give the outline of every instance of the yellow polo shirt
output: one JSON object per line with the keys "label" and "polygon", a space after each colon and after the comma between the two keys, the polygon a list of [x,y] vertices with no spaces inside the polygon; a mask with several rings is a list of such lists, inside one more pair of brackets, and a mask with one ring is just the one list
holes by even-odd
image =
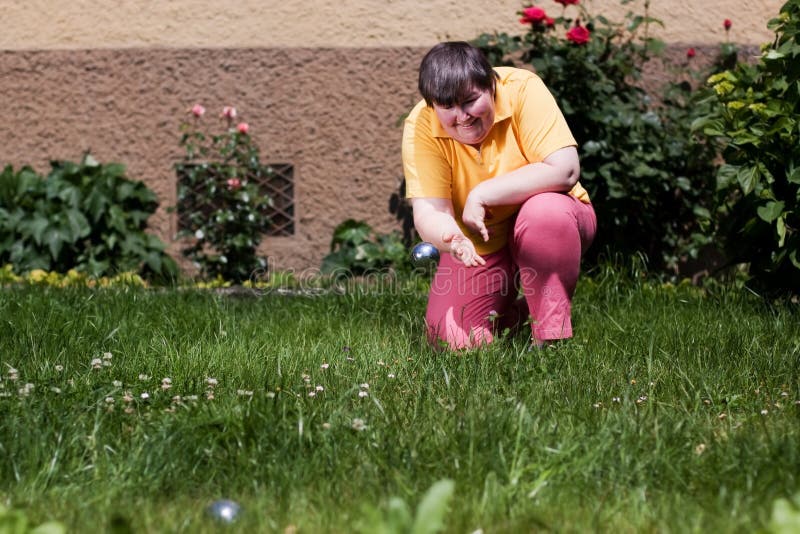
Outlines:
{"label": "yellow polo shirt", "polygon": [[[519,205],[499,206],[491,208],[492,217],[484,222],[490,230],[490,238],[488,242],[466,228],[461,220],[464,204],[469,193],[479,182],[505,174],[530,163],[540,162],[558,149],[577,144],[555,100],[540,78],[530,71],[508,67],[497,67],[496,71],[499,75],[496,85],[494,124],[479,151],[456,141],[445,132],[432,108],[427,107],[423,99],[416,105],[405,120],[402,149],[407,198],[448,198],[452,200],[457,222],[466,236],[473,241],[479,254],[488,254],[501,249],[505,244]],[[588,194],[579,183],[568,193],[585,202],[589,202]]]}

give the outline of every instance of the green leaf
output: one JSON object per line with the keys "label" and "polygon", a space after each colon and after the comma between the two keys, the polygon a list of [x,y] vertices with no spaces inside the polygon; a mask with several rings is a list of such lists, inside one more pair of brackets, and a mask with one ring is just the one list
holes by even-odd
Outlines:
{"label": "green leaf", "polygon": [[761,219],[769,223],[775,221],[783,212],[785,205],[784,201],[771,201],[765,205],[757,208],[757,213]]}
{"label": "green leaf", "polygon": [[44,236],[44,242],[49,248],[51,255],[54,260],[57,260],[64,244],[71,241],[71,236],[62,228],[50,226]]}
{"label": "green leaf", "polygon": [[83,214],[83,213],[75,209],[70,209],[66,211],[66,215],[71,235],[75,238],[82,238],[87,236],[91,233],[91,228],[89,222]]}
{"label": "green leaf", "polygon": [[740,167],[737,176],[737,182],[745,195],[750,194],[755,189],[758,184],[759,178],[759,170],[757,165],[745,166]]}
{"label": "green leaf", "polygon": [[795,534],[800,531],[800,507],[788,499],[778,499],[773,502],[772,513],[769,524],[769,532],[772,534]]}
{"label": "green leaf", "polygon": [[785,241],[786,235],[786,231],[785,218],[783,216],[777,219],[776,229],[779,239],[778,247],[783,248]]}
{"label": "green leaf", "polygon": [[429,489],[423,497],[417,508],[416,515],[411,531],[412,534],[433,534],[438,532],[444,528],[444,520],[449,504],[454,492],[455,483],[452,480],[446,479],[437,482]]}
{"label": "green leaf", "polygon": [[30,530],[29,534],[66,534],[67,531],[65,526],[59,522],[51,521],[42,524],[31,530]]}

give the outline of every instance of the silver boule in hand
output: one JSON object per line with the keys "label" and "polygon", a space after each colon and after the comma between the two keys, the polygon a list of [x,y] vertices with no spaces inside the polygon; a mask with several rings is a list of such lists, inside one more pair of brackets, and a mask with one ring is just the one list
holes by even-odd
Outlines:
{"label": "silver boule in hand", "polygon": [[421,242],[414,247],[412,251],[412,261],[415,267],[429,268],[437,265],[440,258],[439,250],[429,242]]}

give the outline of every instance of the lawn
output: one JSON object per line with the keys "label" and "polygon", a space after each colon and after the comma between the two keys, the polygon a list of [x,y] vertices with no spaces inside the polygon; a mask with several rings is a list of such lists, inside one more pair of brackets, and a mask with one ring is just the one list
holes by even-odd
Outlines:
{"label": "lawn", "polygon": [[[800,334],[797,305],[768,303],[746,290],[716,288],[712,291],[640,282],[606,271],[580,281],[574,309],[576,338],[556,347],[530,352],[523,336],[502,339],[487,349],[458,353],[437,353],[423,342],[424,293],[416,283],[403,283],[337,293],[298,295],[258,292],[229,295],[200,290],[68,289],[17,286],[0,289],[0,500],[36,524],[55,519],[76,533],[90,529],[143,532],[375,532],[410,525],[425,492],[439,481],[452,480],[453,494],[443,519],[445,532],[688,532],[750,532],[778,526],[772,510],[800,492]],[[205,509],[220,498],[235,499],[243,508],[235,523],[225,526],[211,520]],[[417,519],[423,525],[434,518],[423,509]]]}

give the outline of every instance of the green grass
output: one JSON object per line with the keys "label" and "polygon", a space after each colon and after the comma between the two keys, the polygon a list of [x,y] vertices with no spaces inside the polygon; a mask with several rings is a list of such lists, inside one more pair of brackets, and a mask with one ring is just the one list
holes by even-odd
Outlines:
{"label": "green grass", "polygon": [[[413,510],[434,482],[451,478],[456,488],[445,519],[447,532],[593,531],[620,532],[751,532],[768,527],[774,502],[800,491],[800,334],[797,312],[790,304],[770,305],[745,292],[723,289],[707,295],[695,289],[620,281],[608,273],[580,284],[574,308],[576,338],[558,347],[529,353],[522,335],[470,353],[436,353],[423,342],[424,293],[405,287],[392,291],[304,296],[228,296],[196,291],[96,290],[13,287],[0,291],[0,502],[25,512],[34,525],[55,518],[75,532],[128,524],[136,532],[211,532],[221,528],[203,513],[208,502],[225,496],[242,503],[243,513],[233,530],[280,532],[292,524],[301,532],[375,532],[381,522],[390,522],[392,497],[401,499]],[[91,361],[111,352],[110,366],[92,369]],[[218,381],[209,400],[207,377]],[[171,378],[171,390],[161,390],[162,378]],[[10,367],[18,370],[16,382],[8,378]],[[33,383],[27,397],[18,391]]]}

